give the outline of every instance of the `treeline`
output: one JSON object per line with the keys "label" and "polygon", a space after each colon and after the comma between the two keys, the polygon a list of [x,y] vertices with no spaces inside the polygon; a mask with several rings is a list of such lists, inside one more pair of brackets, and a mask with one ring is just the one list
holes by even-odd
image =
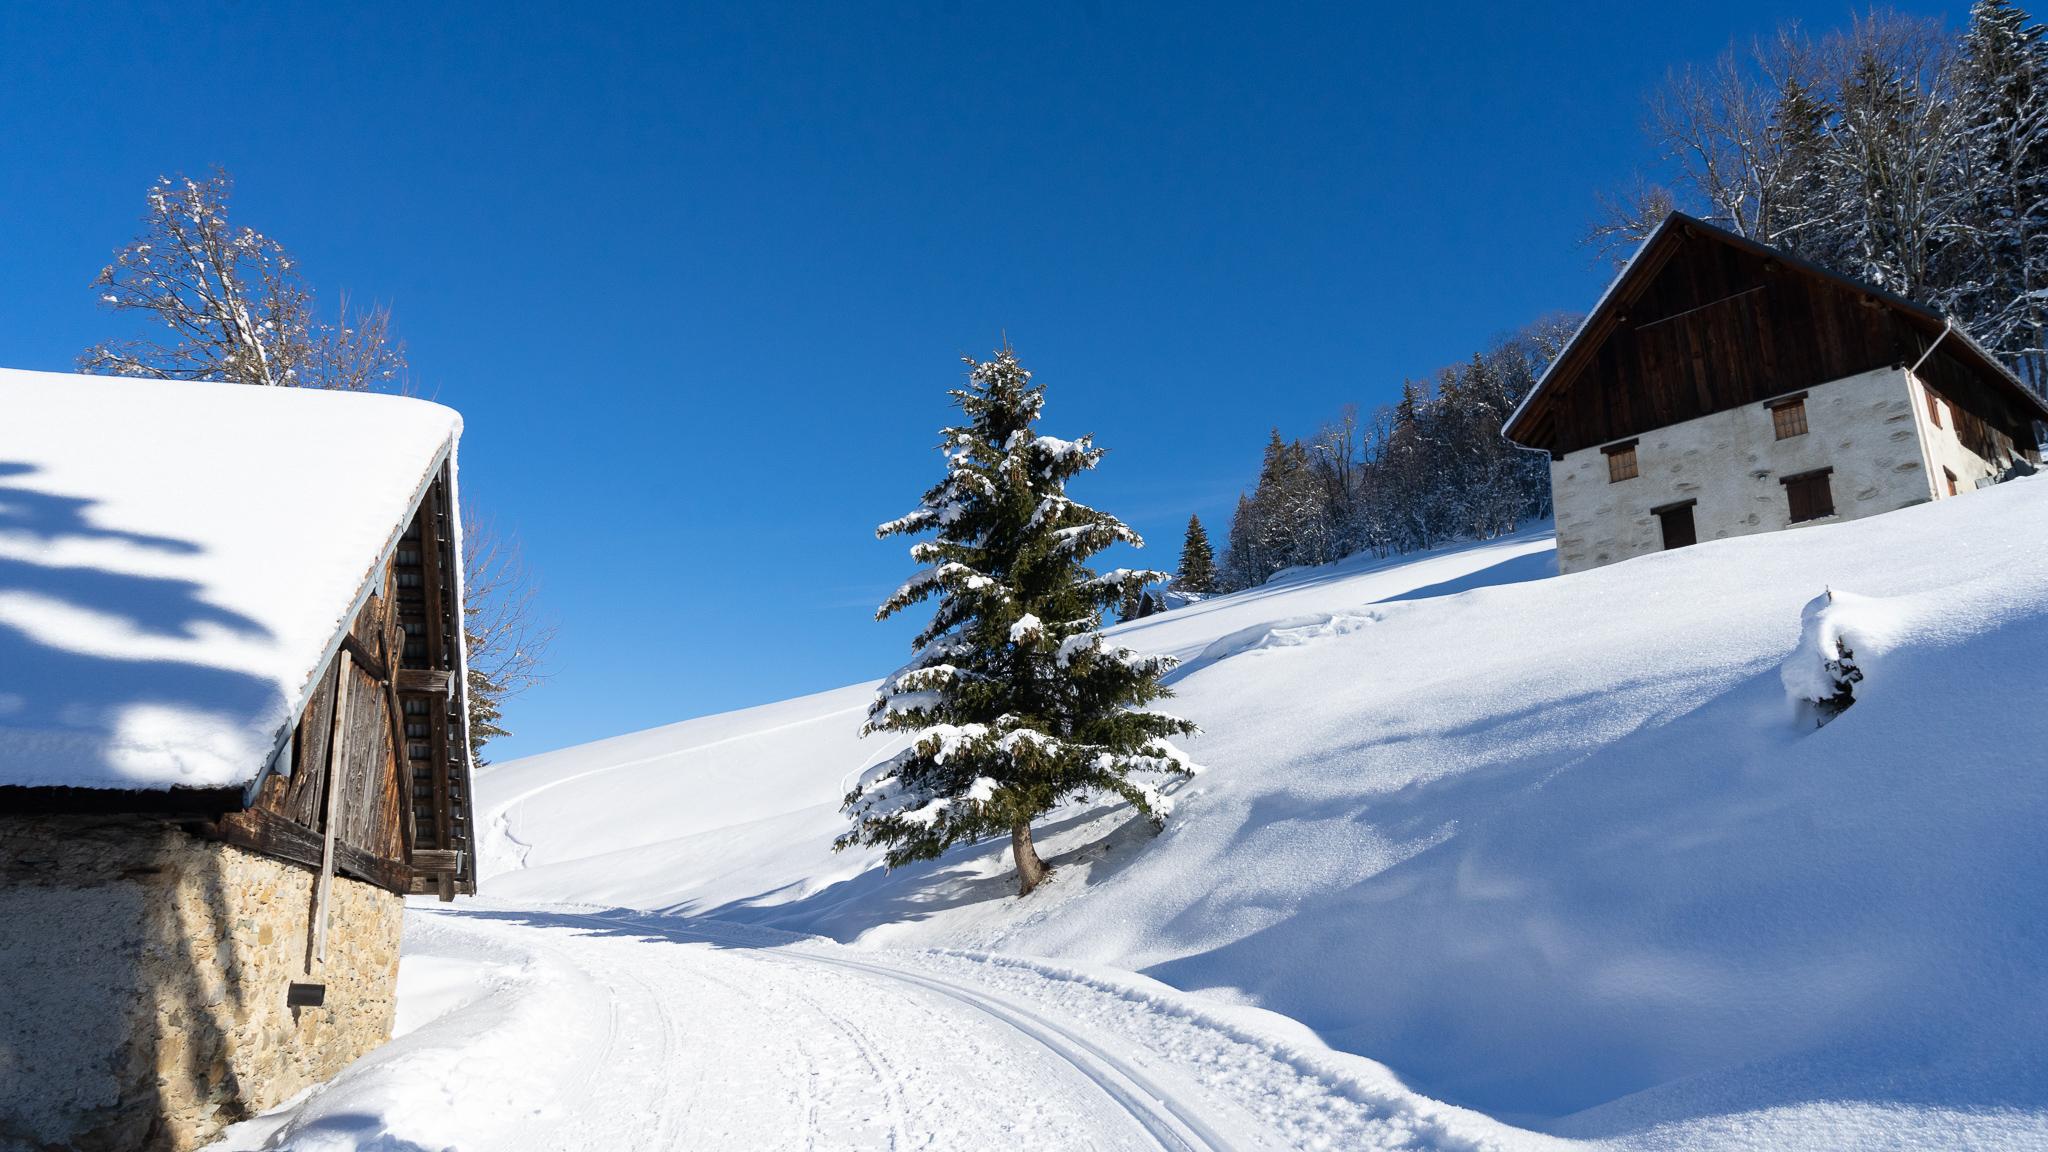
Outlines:
{"label": "treeline", "polygon": [[1938,21],[1878,11],[1817,39],[1792,26],[1739,52],[1732,48],[1710,67],[1677,69],[1650,99],[1647,126],[1664,183],[1640,179],[1632,192],[1609,200],[1593,234],[1622,246],[1640,238],[1674,206],[1695,212],[1725,227],[1949,314],[2039,390],[2048,384],[2048,53],[2039,23],[2006,0],[1982,0],[1960,35],[1949,34]]}
{"label": "treeline", "polygon": [[[1569,337],[1576,321],[1558,316],[1531,326],[1426,382],[1406,382],[1400,400],[1363,415],[1349,407],[1312,437],[1290,441],[1271,433],[1255,489],[1239,499],[1214,587],[1220,592],[1255,586],[1285,567],[1320,564],[1362,551],[1385,555],[1429,548],[1454,539],[1489,539],[1550,513],[1548,458],[1510,445],[1500,434],[1502,425]],[[1189,591],[1207,591],[1190,583],[1185,559],[1179,587]]]}

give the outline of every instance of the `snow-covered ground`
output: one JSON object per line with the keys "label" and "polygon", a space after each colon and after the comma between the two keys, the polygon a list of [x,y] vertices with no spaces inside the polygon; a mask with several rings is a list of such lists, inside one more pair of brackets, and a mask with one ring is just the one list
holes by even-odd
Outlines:
{"label": "snow-covered ground", "polygon": [[[1186,657],[1172,708],[1206,727],[1188,750],[1206,766],[1157,838],[1115,808],[1076,807],[1045,822],[1054,881],[1024,902],[1012,898],[1004,845],[980,845],[888,874],[869,855],[829,853],[844,783],[887,745],[855,739],[866,686],[671,726],[504,765],[478,781],[493,840],[481,903],[414,913],[404,976],[408,1034],[300,1105],[236,1133],[244,1146],[287,1124],[289,1147],[526,1148],[675,1146],[1436,1147],[2048,1147],[2048,675],[2048,482],[2036,479],[1872,519],[1714,543],[1557,579],[1541,533],[1394,562],[1347,562],[1124,626],[1125,642]],[[1863,675],[1854,706],[1823,728],[1802,699],[1833,683],[1818,665],[1848,647]]]}

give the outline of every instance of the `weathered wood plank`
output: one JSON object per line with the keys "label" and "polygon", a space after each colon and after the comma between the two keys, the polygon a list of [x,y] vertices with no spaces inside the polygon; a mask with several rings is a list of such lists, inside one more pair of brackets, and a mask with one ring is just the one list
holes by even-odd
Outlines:
{"label": "weathered wood plank", "polygon": [[402,692],[429,693],[444,697],[451,693],[454,681],[454,672],[444,669],[428,669],[400,668],[396,674],[398,687]]}
{"label": "weathered wood plank", "polygon": [[[254,852],[295,863],[317,871],[321,865],[323,846],[321,834],[268,811],[254,809],[224,814],[216,820],[188,822],[182,825],[188,832],[236,845]],[[401,894],[411,890],[410,872],[400,862],[384,860],[342,843],[335,846],[334,867],[336,872]]]}

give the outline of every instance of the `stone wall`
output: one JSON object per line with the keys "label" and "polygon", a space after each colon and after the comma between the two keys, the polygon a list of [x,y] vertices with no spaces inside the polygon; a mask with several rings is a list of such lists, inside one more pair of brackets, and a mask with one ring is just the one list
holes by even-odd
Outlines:
{"label": "stone wall", "polygon": [[[402,917],[400,896],[342,877],[334,882],[327,960],[309,964],[316,875],[311,870],[189,835],[170,824],[119,817],[0,817],[0,1139],[0,1149],[179,1150],[201,1147],[223,1127],[326,1079],[390,1036]],[[287,1008],[287,986],[296,980],[326,984],[324,1007]]]}
{"label": "stone wall", "polygon": [[1934,496],[1908,372],[1889,367],[1816,386],[1806,391],[1807,434],[1776,440],[1771,411],[1754,403],[1641,434],[1637,442],[1638,477],[1610,483],[1606,456],[1597,445],[1551,463],[1560,573],[1578,571],[1663,549],[1662,526],[1653,509],[1690,500],[1699,542],[1793,527],[1782,477],[1821,468],[1833,468],[1829,481],[1836,515],[1807,523],[1825,523],[1885,512],[1930,500]]}

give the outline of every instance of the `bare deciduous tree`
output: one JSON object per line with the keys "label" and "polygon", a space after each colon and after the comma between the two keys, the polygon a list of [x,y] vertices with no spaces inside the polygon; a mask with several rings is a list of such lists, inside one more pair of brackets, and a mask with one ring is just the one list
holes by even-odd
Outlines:
{"label": "bare deciduous tree", "polygon": [[517,538],[499,534],[492,524],[466,509],[463,516],[464,635],[467,652],[467,695],[469,739],[472,755],[481,765],[481,749],[490,739],[511,734],[501,724],[503,702],[544,681],[545,656],[555,634],[555,625],[540,618],[535,608],[536,587],[527,571]]}
{"label": "bare deciduous tree", "polygon": [[[170,329],[169,340],[136,339],[98,344],[79,357],[85,369],[130,376],[349,390],[408,390],[406,348],[394,335],[390,310],[380,305],[351,315],[344,295],[333,325],[316,321],[313,293],[290,254],[278,240],[228,221],[231,178],[218,169],[206,179],[160,178],[151,188],[142,232],[92,282],[104,307],[117,312],[139,312]],[[462,557],[470,745],[473,756],[494,737],[508,734],[500,722],[503,703],[544,680],[543,661],[555,630],[535,613],[535,593],[515,539],[500,534],[465,507]]]}
{"label": "bare deciduous tree", "polygon": [[137,338],[97,344],[78,358],[83,369],[120,375],[352,390],[405,387],[405,346],[393,338],[389,310],[378,306],[350,317],[345,297],[333,325],[316,320],[313,294],[288,251],[276,239],[228,221],[231,178],[219,169],[205,179],[162,177],[149,189],[142,231],[91,282],[102,306],[116,312],[140,312],[169,329],[169,338]]}

